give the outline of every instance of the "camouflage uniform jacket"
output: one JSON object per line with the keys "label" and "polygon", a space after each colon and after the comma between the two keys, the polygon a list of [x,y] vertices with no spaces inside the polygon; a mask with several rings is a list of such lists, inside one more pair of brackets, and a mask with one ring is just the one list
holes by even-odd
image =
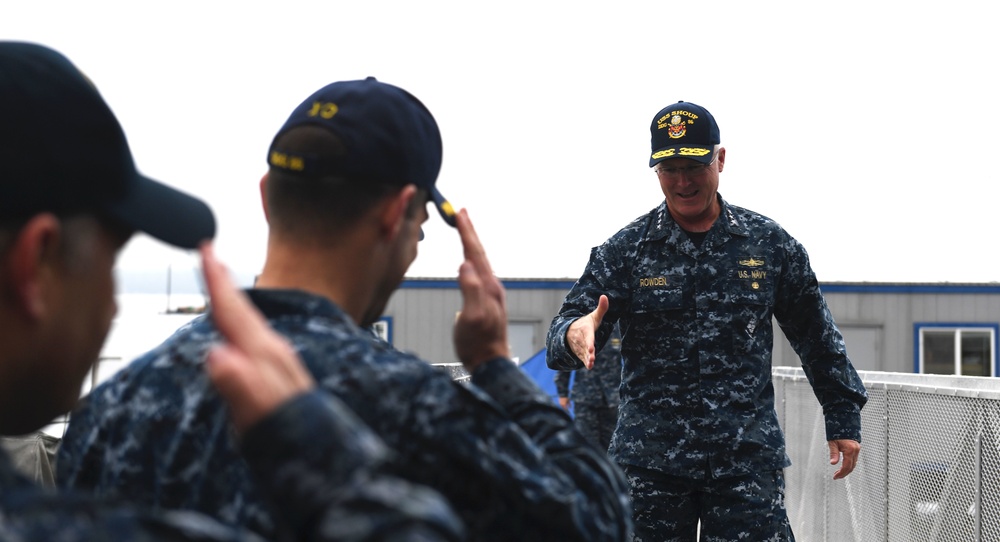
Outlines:
{"label": "camouflage uniform jacket", "polygon": [[[314,392],[296,397],[250,429],[243,437],[243,454],[257,479],[277,504],[291,539],[332,541],[353,540],[462,540],[462,525],[439,494],[381,473],[389,454],[384,445],[342,404],[325,394]],[[202,542],[262,540],[251,532],[234,530],[198,513],[188,512],[155,512],[108,500],[99,500],[83,493],[57,492],[39,487],[15,469],[5,453],[0,450],[0,541],[56,541],[69,542],[198,540]],[[300,453],[308,447],[312,453]]]}
{"label": "camouflage uniform jacket", "polygon": [[[621,365],[620,345],[613,345],[609,342],[598,354],[593,369],[579,369],[575,371],[559,371],[555,373],[554,378],[557,393],[559,397],[568,397],[577,405],[585,405],[595,407],[618,407],[619,401],[619,388],[621,381]],[[570,389],[570,377],[573,377],[572,389]]]}
{"label": "camouflage uniform jacket", "polygon": [[[584,440],[566,413],[508,359],[487,361],[472,374],[470,387],[453,381],[448,375],[413,355],[400,352],[355,325],[340,308],[324,298],[293,290],[250,290],[248,294],[272,326],[291,341],[320,386],[345,402],[394,452],[390,468],[399,476],[442,492],[463,521],[471,540],[623,540],[632,525],[625,481],[619,469]],[[238,454],[220,399],[210,386],[201,367],[206,347],[219,338],[210,320],[202,316],[94,390],[72,417],[57,459],[58,484],[121,496],[162,507],[197,510],[268,535],[275,529],[272,512]]]}
{"label": "camouflage uniform jacket", "polygon": [[763,468],[776,469],[790,465],[775,410],[771,371],[774,316],[799,358],[825,415],[827,439],[853,439],[860,442],[860,411],[868,396],[847,356],[844,341],[824,300],[804,248],[775,222],[749,210],[729,205],[719,196],[721,214],[698,248],[674,221],[663,203],[593,249],[585,272],[567,295],[559,314],[554,318],[547,339],[549,367],[561,370],[580,368],[582,364],[566,346],[565,337],[571,323],[596,308],[600,294],[608,295],[611,305],[597,333],[595,348],[601,348],[616,321],[621,325],[623,368],[619,422],[608,453],[620,463],[655,469],[681,477],[726,476]]}

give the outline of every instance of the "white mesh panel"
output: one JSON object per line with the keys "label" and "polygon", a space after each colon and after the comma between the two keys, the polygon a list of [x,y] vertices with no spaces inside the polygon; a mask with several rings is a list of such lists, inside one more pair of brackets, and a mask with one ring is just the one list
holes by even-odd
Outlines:
{"label": "white mesh panel", "polygon": [[801,369],[782,367],[774,369],[777,407],[793,466],[786,471],[788,515],[799,542],[887,541],[892,542],[941,542],[1000,541],[1000,379],[869,372],[861,372],[870,400],[862,412],[862,453],[856,470],[844,480],[832,481],[832,474],[837,468],[829,465],[823,417],[818,403]]}

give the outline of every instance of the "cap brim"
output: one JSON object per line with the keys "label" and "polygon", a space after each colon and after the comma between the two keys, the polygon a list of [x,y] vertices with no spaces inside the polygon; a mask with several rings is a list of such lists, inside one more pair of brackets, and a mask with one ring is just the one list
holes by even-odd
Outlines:
{"label": "cap brim", "polygon": [[444,221],[452,227],[457,227],[456,220],[456,214],[454,209],[450,203],[440,194],[436,187],[430,187],[430,196]]}
{"label": "cap brim", "polygon": [[129,194],[123,199],[106,206],[105,209],[111,216],[124,224],[164,242],[182,248],[191,249],[196,248],[203,241],[212,239],[215,235],[216,225],[213,213],[206,203],[201,200],[159,182],[137,174],[137,178]]}
{"label": "cap brim", "polygon": [[690,159],[702,163],[707,164],[711,162],[713,158],[715,150],[715,145],[703,146],[705,145],[681,144],[658,149],[652,153],[649,162],[649,167],[652,167],[661,162],[667,159],[680,158]]}

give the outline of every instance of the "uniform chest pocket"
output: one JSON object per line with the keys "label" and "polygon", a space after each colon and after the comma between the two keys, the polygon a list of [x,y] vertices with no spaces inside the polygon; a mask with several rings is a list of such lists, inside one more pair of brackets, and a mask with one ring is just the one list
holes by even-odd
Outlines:
{"label": "uniform chest pocket", "polygon": [[734,352],[741,354],[765,351],[771,343],[772,337],[770,322],[774,297],[773,283],[766,281],[753,281],[742,279],[734,279],[726,286],[727,298],[730,304],[731,324],[730,331],[733,335]]}
{"label": "uniform chest pocket", "polygon": [[734,279],[729,281],[726,289],[728,300],[731,303],[742,305],[747,305],[768,306],[773,304],[774,296],[774,289],[771,281],[758,281],[743,279]]}
{"label": "uniform chest pocket", "polygon": [[682,309],[684,306],[684,301],[683,290],[678,286],[668,286],[656,288],[642,288],[634,292],[632,298],[632,313],[639,314],[645,314]]}

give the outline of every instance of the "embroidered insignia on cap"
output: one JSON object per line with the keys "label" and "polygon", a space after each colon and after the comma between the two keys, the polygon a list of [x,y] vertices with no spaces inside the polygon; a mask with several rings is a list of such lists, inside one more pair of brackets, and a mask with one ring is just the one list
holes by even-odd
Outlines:
{"label": "embroidered insignia on cap", "polygon": [[686,133],[686,123],[682,120],[681,116],[676,114],[671,117],[670,124],[668,127],[668,136],[673,139],[683,138]]}
{"label": "embroidered insignia on cap", "polygon": [[665,150],[659,151],[651,155],[653,159],[657,159],[674,156],[675,152],[675,149],[669,149]]}

